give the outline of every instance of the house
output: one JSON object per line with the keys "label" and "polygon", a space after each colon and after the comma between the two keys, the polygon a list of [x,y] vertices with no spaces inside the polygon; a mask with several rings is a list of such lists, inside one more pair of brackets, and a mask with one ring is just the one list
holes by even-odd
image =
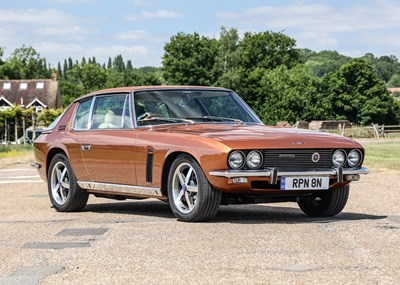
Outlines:
{"label": "house", "polygon": [[59,87],[59,83],[54,75],[53,79],[18,80],[0,80],[0,111],[8,109],[15,105],[20,106],[27,109],[33,107],[38,113],[43,109],[57,109],[62,107],[62,101]]}
{"label": "house", "polygon": [[400,87],[395,87],[393,88],[387,88],[388,92],[392,94],[395,93],[400,93]]}

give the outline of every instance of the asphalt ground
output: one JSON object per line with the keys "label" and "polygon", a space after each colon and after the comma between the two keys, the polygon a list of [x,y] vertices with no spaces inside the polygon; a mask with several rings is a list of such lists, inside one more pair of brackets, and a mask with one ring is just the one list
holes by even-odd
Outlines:
{"label": "asphalt ground", "polygon": [[294,203],[267,204],[239,206],[222,206],[215,220],[207,223],[183,223],[176,220],[167,204],[156,200],[138,200],[116,201],[90,197],[87,207],[80,213],[58,213],[51,206],[47,193],[47,186],[29,166],[30,157],[22,161],[9,161],[0,165],[0,285],[101,284],[400,284],[400,172],[371,169],[371,173],[352,185],[348,204],[342,213],[332,218],[310,218],[305,216]]}

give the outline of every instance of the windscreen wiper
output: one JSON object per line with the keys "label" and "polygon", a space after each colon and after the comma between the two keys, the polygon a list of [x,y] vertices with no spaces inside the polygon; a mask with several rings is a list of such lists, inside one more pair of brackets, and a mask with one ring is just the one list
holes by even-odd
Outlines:
{"label": "windscreen wiper", "polygon": [[151,116],[153,117],[149,117],[142,119],[138,120],[139,123],[144,123],[154,121],[175,122],[183,122],[193,124],[194,122],[193,120],[187,119],[175,118],[159,116]]}
{"label": "windscreen wiper", "polygon": [[220,121],[218,122],[226,121],[233,122],[241,124],[243,123],[243,121],[239,119],[230,118],[214,116],[205,116],[201,117],[188,117],[185,119],[192,120],[197,120],[214,121]]}

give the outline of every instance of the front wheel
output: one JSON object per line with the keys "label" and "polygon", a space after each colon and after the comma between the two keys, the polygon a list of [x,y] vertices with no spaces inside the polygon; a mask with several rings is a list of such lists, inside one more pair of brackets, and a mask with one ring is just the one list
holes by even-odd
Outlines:
{"label": "front wheel", "polygon": [[80,211],[86,206],[88,199],[88,193],[84,190],[80,188],[78,184],[69,162],[66,156],[62,154],[56,154],[52,160],[49,167],[48,180],[48,192],[52,204],[57,211],[64,212]]}
{"label": "front wheel", "polygon": [[340,213],[344,208],[347,202],[349,194],[349,187],[347,184],[346,186],[330,190],[330,191],[313,194],[312,196],[300,201],[298,204],[301,210],[306,214],[310,216],[317,217],[328,217],[336,215]]}
{"label": "front wheel", "polygon": [[222,193],[212,188],[198,163],[191,157],[187,155],[179,155],[172,164],[169,172],[168,183],[168,196],[170,206],[174,214],[179,220],[187,222],[196,222],[209,220],[215,217],[218,211],[221,201]]}

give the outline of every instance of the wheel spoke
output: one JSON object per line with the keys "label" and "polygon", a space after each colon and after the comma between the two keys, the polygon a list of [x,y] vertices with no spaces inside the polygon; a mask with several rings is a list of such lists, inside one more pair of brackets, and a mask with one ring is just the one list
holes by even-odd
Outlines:
{"label": "wheel spoke", "polygon": [[61,186],[60,191],[61,200],[64,202],[66,201],[68,193],[67,194],[67,190],[64,190]]}
{"label": "wheel spoke", "polygon": [[60,180],[63,181],[66,173],[67,173],[67,168],[65,167],[61,174]]}
{"label": "wheel spoke", "polygon": [[61,184],[62,188],[67,189],[69,189],[69,182],[62,181]]}
{"label": "wheel spoke", "polygon": [[193,168],[191,167],[190,167],[185,178],[184,183],[187,185],[189,185],[190,180],[190,176],[191,177],[193,172]]}
{"label": "wheel spoke", "polygon": [[182,189],[179,193],[178,197],[175,199],[175,204],[177,204],[177,205],[181,203],[182,197],[184,196],[184,192]]}
{"label": "wheel spoke", "polygon": [[185,199],[187,204],[189,208],[189,210],[192,210],[194,206],[194,203],[192,197],[188,192],[187,190],[185,193]]}
{"label": "wheel spoke", "polygon": [[56,171],[56,176],[57,182],[61,181],[62,180],[61,176],[62,178],[62,174],[60,168],[57,168]]}
{"label": "wheel spoke", "polygon": [[59,193],[60,185],[58,184],[56,185],[55,185],[52,189],[53,196],[58,195],[59,195]]}
{"label": "wheel spoke", "polygon": [[189,186],[188,184],[187,189],[187,191],[191,193],[197,193],[198,191],[198,187],[197,185]]}
{"label": "wheel spoke", "polygon": [[183,173],[182,172],[178,172],[176,175],[178,176],[179,180],[179,181],[182,187],[185,183],[185,177]]}

